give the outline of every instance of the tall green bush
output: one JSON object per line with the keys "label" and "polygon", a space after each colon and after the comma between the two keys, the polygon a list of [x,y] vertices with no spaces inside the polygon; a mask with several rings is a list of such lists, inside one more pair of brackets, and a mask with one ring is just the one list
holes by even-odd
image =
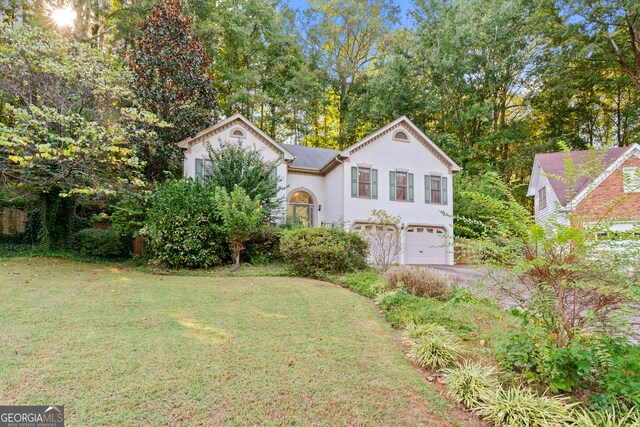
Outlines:
{"label": "tall green bush", "polygon": [[230,260],[228,244],[216,196],[217,188],[193,180],[186,179],[169,181],[159,187],[156,193],[150,197],[144,233],[148,240],[148,249],[152,257],[161,265],[172,268],[209,268]]}
{"label": "tall green bush", "polygon": [[358,233],[351,233],[339,228],[317,227],[315,228],[300,228],[286,231],[283,235],[281,243],[281,250],[287,264],[298,274],[310,277],[320,278],[332,274],[340,274],[366,267],[367,244]]}

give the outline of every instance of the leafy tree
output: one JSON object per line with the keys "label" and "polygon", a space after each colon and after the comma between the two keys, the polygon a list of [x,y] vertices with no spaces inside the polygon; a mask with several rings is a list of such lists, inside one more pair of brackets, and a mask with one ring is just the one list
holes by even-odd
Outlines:
{"label": "leafy tree", "polygon": [[326,92],[332,96],[328,101],[335,101],[334,105],[327,105],[337,109],[338,143],[340,149],[356,141],[358,120],[349,119],[349,112],[354,100],[355,91],[370,64],[385,49],[385,38],[395,24],[399,9],[387,0],[351,0],[347,1],[327,0],[314,0],[306,13],[307,42],[315,47],[311,49],[317,52],[321,66],[327,74],[329,87]]}
{"label": "leafy tree", "polygon": [[149,179],[156,181],[163,180],[167,171],[172,174],[179,175],[183,153],[175,144],[186,137],[192,136],[212,123],[216,105],[213,75],[208,71],[212,61],[193,30],[190,18],[183,15],[183,10],[180,0],[160,0],[155,6],[152,12],[141,25],[141,34],[135,39],[134,46],[128,53],[129,64],[134,75],[132,83],[138,99],[161,119],[172,125],[171,127],[158,129],[158,137],[154,144],[143,147],[138,155],[146,161],[145,174]]}
{"label": "leafy tree", "polygon": [[[143,110],[134,108],[133,97],[127,85],[129,74],[121,69],[113,56],[80,43],[70,41],[24,24],[12,30],[5,27],[0,28],[0,97],[4,102],[0,124],[0,175],[5,185],[17,195],[31,194],[37,198],[40,229],[39,242],[44,246],[65,244],[71,230],[69,222],[75,214],[76,198],[113,195],[122,188],[141,185],[137,172],[140,165],[134,151],[135,146],[148,137],[147,127],[160,124],[155,116]],[[62,225],[67,230],[58,233],[51,229]]]}
{"label": "leafy tree", "polygon": [[278,185],[277,169],[279,161],[266,161],[257,149],[244,147],[241,142],[222,142],[217,150],[209,146],[208,151],[210,159],[210,164],[205,174],[207,180],[211,185],[223,188],[229,193],[233,192],[236,186],[241,187],[251,199],[259,201],[266,219],[273,220],[281,215],[282,198],[277,195],[283,188]]}
{"label": "leafy tree", "polygon": [[240,266],[240,253],[245,247],[247,241],[257,233],[263,220],[262,208],[257,200],[253,200],[245,191],[243,188],[236,185],[234,189],[229,194],[224,188],[218,187],[215,196],[222,222],[223,229],[228,239],[231,250],[232,250],[236,269]]}

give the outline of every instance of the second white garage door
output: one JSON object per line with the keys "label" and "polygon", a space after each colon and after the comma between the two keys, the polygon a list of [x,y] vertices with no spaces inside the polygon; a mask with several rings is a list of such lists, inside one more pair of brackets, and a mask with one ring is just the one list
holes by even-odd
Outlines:
{"label": "second white garage door", "polygon": [[409,226],[406,231],[405,244],[405,263],[417,265],[430,264],[446,264],[447,245],[445,229],[441,228],[422,226]]}

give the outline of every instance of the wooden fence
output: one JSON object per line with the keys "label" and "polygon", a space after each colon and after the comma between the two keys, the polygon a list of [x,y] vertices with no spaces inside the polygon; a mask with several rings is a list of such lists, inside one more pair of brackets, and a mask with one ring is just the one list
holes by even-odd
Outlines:
{"label": "wooden fence", "polygon": [[22,233],[25,231],[28,217],[28,213],[22,210],[13,208],[8,208],[0,208],[0,233],[4,235],[10,235]]}
{"label": "wooden fence", "polygon": [[475,252],[471,246],[471,241],[466,239],[456,238],[454,241],[454,259],[456,264],[477,264],[480,262],[481,258],[480,254]]}

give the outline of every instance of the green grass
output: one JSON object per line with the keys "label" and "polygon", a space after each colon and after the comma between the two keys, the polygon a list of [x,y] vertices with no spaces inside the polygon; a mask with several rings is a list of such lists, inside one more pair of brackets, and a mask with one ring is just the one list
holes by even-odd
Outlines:
{"label": "green grass", "polygon": [[283,277],[215,277],[159,275],[102,264],[81,263],[51,258],[25,258],[0,262],[0,404],[64,404],[68,425],[347,425],[439,425],[461,424],[452,408],[407,361],[398,343],[398,334],[383,320],[370,300],[335,285],[306,279]]}

